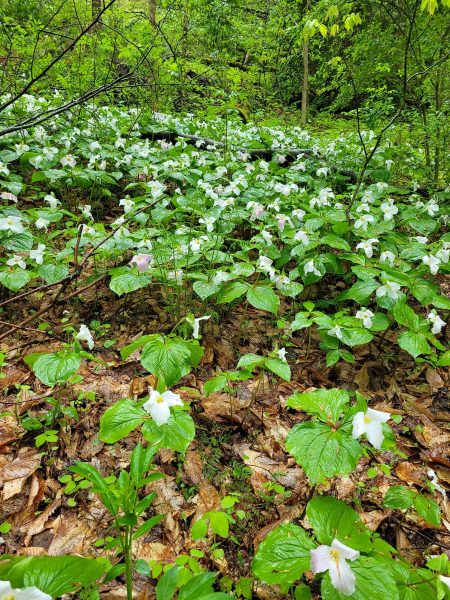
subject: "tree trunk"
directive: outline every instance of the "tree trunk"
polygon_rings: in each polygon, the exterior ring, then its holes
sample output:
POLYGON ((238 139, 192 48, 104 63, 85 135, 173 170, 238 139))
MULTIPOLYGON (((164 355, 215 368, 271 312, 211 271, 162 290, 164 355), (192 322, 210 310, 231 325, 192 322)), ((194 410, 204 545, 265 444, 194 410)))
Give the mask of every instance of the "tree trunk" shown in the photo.
POLYGON ((156 0, 149 0, 149 19, 152 25, 156 25, 156 14, 157 4, 156 0))
POLYGON ((102 6, 102 0, 91 0, 92 18, 93 19, 95 19, 101 11, 103 7, 102 6))
MULTIPOLYGON (((302 88, 301 111, 301 124, 304 125, 307 123, 308 109, 308 94, 309 62, 309 36, 305 35, 303 41, 303 77, 302 88)), ((307 0, 306 7, 307 13, 308 15, 311 8, 311 0, 307 0)))

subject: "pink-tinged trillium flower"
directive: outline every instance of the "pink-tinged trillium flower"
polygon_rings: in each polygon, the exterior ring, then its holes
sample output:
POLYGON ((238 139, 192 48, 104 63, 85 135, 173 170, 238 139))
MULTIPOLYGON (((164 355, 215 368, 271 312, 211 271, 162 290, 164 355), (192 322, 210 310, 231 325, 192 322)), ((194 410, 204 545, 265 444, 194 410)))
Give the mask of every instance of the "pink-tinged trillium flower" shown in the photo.
POLYGON ((353 427, 352 436, 355 440, 365 433, 368 440, 376 449, 380 450, 384 439, 384 436, 382 432, 382 424, 388 421, 391 417, 390 413, 383 412, 368 408, 367 413, 361 412, 356 413, 353 419, 353 427))
POLYGON ((15 202, 13 203, 17 203, 18 199, 16 195, 10 192, 3 192, 0 194, 0 198, 4 200, 9 200, 15 202))
POLYGON ((148 401, 143 405, 143 409, 148 412, 158 426, 160 426, 168 422, 170 415, 170 407, 178 405, 182 407, 183 403, 179 395, 167 390, 162 394, 152 389, 148 401))
POLYGON ((8 216, 0 219, 0 231, 11 231, 14 233, 22 233, 24 230, 23 226, 21 222, 21 218, 16 216, 8 216))
POLYGON ((428 320, 432 325, 432 329, 431 330, 434 335, 438 334, 441 330, 446 324, 437 313, 434 309, 428 314, 427 318, 428 320))
POLYGON ((372 326, 372 318, 374 315, 374 313, 368 309, 364 308, 360 309, 362 310, 357 311, 356 315, 355 315, 357 319, 361 319, 363 323, 364 327, 369 328, 372 326))
POLYGON ((133 257, 130 262, 130 265, 135 264, 137 267, 139 272, 142 273, 146 272, 149 268, 151 261, 152 263, 153 256, 149 254, 138 254, 134 256, 133 257))
POLYGON ((52 600, 52 597, 48 594, 43 592, 35 587, 29 587, 22 589, 13 589, 9 581, 0 581, 0 600, 52 600))
POLYGON ((352 595, 355 591, 355 575, 346 561, 348 560, 353 561, 360 556, 360 552, 342 544, 338 539, 334 538, 330 546, 326 545, 320 545, 314 550, 310 550, 311 560, 311 570, 316 574, 328 571, 330 576, 331 582, 334 588, 344 595, 352 595))
POLYGON ((88 345, 88 346, 91 351, 94 347, 94 340, 92 335, 90 331, 86 325, 82 324, 81 323, 79 331, 76 336, 76 339, 80 341, 85 341, 88 345))
POLYGON ((395 282, 386 281, 384 285, 380 286, 376 291, 376 296, 379 297, 389 296, 391 299, 396 300, 398 297, 401 286, 395 282))

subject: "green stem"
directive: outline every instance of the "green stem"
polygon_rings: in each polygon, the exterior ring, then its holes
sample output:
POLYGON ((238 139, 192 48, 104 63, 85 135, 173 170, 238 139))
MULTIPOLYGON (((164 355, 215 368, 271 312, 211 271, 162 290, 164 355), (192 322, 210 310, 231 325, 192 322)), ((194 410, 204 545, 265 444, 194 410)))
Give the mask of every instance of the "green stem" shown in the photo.
POLYGON ((125 538, 125 572, 126 580, 127 600, 132 600, 133 594, 133 586, 132 563, 132 559, 131 536, 131 528, 129 525, 126 529, 125 538))

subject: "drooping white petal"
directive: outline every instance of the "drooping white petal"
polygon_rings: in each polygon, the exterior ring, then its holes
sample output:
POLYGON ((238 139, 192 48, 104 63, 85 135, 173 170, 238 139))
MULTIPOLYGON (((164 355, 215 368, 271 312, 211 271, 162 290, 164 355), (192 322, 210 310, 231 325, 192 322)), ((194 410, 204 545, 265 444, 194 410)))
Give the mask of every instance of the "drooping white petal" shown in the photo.
POLYGON ((353 425, 352 436, 355 440, 356 439, 362 435, 365 431, 364 413, 363 412, 359 412, 354 415, 353 420, 353 425))
POLYGON ((369 408, 368 409, 366 414, 370 419, 372 421, 376 421, 382 423, 386 422, 390 419, 391 415, 391 414, 383 411, 379 411, 369 408))
POLYGON ((182 406, 183 404, 179 395, 167 390, 161 395, 165 402, 167 402, 167 403, 169 407, 173 406, 178 405, 182 406))
POLYGON ((334 588, 344 595, 352 595, 355 590, 355 576, 349 565, 348 565, 343 557, 337 561, 333 560, 329 570, 331 582, 334 588))
POLYGON ((12 593, 12 589, 11 585, 9 581, 0 581, 0 598, 8 597, 9 596, 7 595, 12 593))
POLYGON ((380 450, 384 439, 384 435, 383 435, 381 422, 374 420, 367 424, 366 425, 366 435, 368 440, 376 449, 380 450))
POLYGON ((329 570, 331 562, 334 562, 331 557, 330 553, 332 548, 326 545, 320 545, 315 549, 310 551, 311 561, 311 570, 315 573, 319 573, 329 570))
POLYGON ((343 544, 336 538, 334 538, 331 545, 332 550, 337 550, 342 557, 352 561, 356 559, 360 556, 360 552, 343 544))
POLYGON ((43 592, 35 587, 28 587, 21 590, 14 590, 14 597, 13 595, 14 600, 53 600, 49 594, 43 592))

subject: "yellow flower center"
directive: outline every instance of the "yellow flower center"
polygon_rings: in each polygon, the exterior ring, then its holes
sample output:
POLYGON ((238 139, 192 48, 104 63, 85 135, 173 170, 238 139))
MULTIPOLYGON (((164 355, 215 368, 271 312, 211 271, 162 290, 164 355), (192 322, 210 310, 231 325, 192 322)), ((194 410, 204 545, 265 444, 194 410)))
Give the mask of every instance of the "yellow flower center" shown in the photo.
POLYGON ((340 553, 336 550, 331 550, 330 554, 331 558, 337 562, 339 561, 340 557, 340 553))
POLYGON ((367 424, 369 424, 371 421, 370 417, 366 416, 364 418, 364 422, 367 424))
POLYGON ((163 399, 162 395, 159 395, 157 399, 156 400, 157 403, 164 403, 164 397, 163 399))

